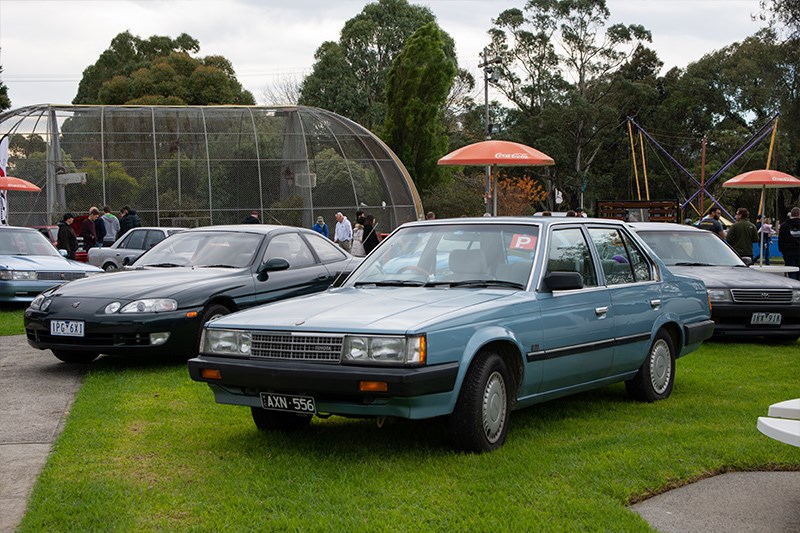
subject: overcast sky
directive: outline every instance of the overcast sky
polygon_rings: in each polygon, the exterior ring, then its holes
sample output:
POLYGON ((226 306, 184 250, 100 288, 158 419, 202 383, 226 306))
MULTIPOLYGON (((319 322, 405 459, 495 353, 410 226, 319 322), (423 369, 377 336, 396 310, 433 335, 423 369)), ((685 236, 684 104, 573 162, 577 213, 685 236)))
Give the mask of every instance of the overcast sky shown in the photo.
MULTIPOLYGON (((263 90, 277 79, 301 77, 310 71, 315 51, 324 40, 337 40, 344 22, 357 15, 368 0, 0 0, 0 79, 7 85, 13 108, 42 103, 67 104, 74 98, 84 69, 95 62, 114 36, 127 30, 142 38, 158 35, 173 37, 185 32, 198 40, 201 47, 199 56, 222 55, 232 62, 240 82, 263 104, 263 90)), ((652 45, 667 68, 682 67, 706 54, 754 34, 761 26, 750 18, 758 9, 758 0, 607 0, 612 23, 642 24, 653 33, 652 45)), ((415 4, 426 5, 433 11, 441 27, 455 39, 459 64, 481 79, 477 66, 480 52, 488 42, 487 32, 493 18, 505 9, 524 6, 524 0, 410 0, 415 4)))

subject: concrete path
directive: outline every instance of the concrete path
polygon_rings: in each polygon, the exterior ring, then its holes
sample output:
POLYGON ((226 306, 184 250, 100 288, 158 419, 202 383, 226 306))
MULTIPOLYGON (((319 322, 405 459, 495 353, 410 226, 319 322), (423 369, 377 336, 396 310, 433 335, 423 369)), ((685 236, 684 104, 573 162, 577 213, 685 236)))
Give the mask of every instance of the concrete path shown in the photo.
POLYGON ((29 347, 24 336, 0 336, 0 533, 13 532, 24 515, 28 498, 37 477, 46 461, 52 445, 62 428, 76 394, 81 384, 84 367, 61 363, 48 351, 41 351, 29 347))

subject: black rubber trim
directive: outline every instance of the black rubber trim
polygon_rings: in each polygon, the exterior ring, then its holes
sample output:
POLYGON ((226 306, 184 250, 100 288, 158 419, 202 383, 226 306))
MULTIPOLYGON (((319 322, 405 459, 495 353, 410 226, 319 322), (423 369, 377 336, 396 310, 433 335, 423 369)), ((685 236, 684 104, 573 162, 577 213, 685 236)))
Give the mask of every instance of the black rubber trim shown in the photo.
POLYGON ((715 324, 713 320, 705 320, 705 321, 684 325, 685 339, 685 345, 688 345, 704 341, 711 337, 714 332, 715 324))
POLYGON ((609 348, 642 341, 650 339, 650 332, 637 334, 620 337, 598 342, 581 344, 568 346, 551 350, 544 350, 526 353, 528 363, 529 362, 545 360, 591 352, 596 350, 609 348))

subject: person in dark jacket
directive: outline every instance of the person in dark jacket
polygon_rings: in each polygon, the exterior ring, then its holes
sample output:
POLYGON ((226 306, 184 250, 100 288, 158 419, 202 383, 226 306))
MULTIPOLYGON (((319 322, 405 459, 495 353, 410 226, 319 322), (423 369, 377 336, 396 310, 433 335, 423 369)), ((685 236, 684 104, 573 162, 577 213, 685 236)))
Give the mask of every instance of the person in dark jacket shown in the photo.
POLYGON ((75 259, 78 246, 77 236, 75 234, 71 226, 74 220, 74 215, 71 213, 65 213, 62 220, 57 223, 58 229, 56 247, 60 250, 65 250, 69 259, 75 259))
POLYGON ((80 235, 83 239, 84 249, 87 250, 95 246, 97 242, 96 228, 95 223, 100 216, 98 208, 91 208, 89 215, 81 224, 80 231, 80 235))
MULTIPOLYGON (((788 266, 800 267, 800 207, 793 207, 790 212, 789 218, 780 225, 778 236, 778 248, 783 256, 785 265, 788 266)), ((795 279, 800 279, 800 272, 792 272, 787 275, 795 279)))
POLYGON ((94 221, 96 238, 96 242, 95 246, 99 247, 103 247, 103 242, 105 238, 106 233, 106 229, 105 224, 102 219, 102 215, 97 207, 90 208, 90 213, 96 211, 98 214, 94 221))
POLYGON ((242 224, 259 224, 261 223, 258 217, 258 211, 253 210, 248 216, 243 219, 242 224))
POLYGON ((117 240, 123 236, 127 231, 136 227, 140 227, 142 226, 140 218, 136 211, 128 206, 124 206, 120 212, 122 216, 120 220, 120 229, 116 237, 117 240))
POLYGON ((364 217, 363 230, 363 245, 366 254, 369 254, 379 243, 375 219, 374 215, 368 214, 364 217))

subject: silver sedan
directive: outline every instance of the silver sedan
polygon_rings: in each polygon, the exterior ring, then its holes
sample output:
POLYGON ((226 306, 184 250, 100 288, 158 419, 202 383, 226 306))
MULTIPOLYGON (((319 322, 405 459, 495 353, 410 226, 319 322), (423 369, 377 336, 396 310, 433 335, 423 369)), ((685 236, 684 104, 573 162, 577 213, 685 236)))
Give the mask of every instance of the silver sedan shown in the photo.
POLYGON ((88 252, 88 263, 108 271, 116 270, 131 262, 144 252, 163 240, 170 235, 184 230, 186 228, 168 227, 140 227, 131 229, 127 232, 111 246, 99 248, 91 248, 88 252))

